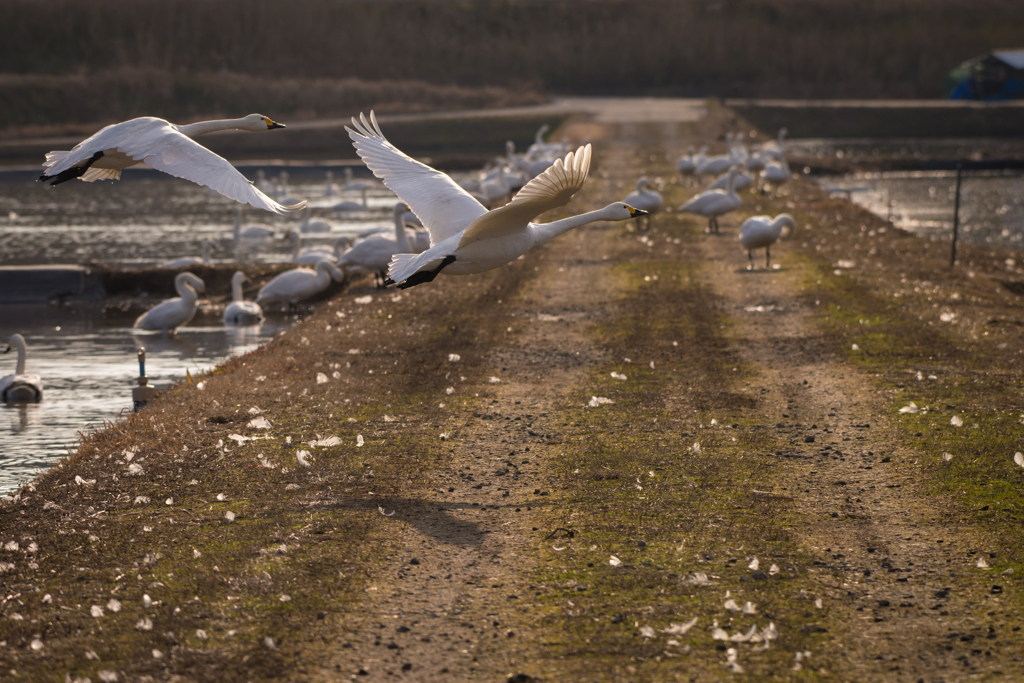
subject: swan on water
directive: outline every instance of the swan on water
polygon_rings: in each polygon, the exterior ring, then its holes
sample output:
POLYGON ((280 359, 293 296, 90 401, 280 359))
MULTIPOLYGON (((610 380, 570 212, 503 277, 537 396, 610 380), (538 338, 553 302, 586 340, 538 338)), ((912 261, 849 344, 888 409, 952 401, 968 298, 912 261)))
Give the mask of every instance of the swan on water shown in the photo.
POLYGON ((273 228, 265 224, 258 223, 242 225, 242 209, 240 206, 236 208, 236 212, 233 230, 233 241, 236 247, 241 239, 260 239, 273 238, 275 234, 273 228))
POLYGON ((122 169, 144 162, 155 169, 209 188, 233 200, 272 212, 279 213, 301 208, 300 204, 285 206, 272 199, 261 191, 226 160, 193 140, 197 135, 224 130, 264 131, 286 127, 260 114, 252 114, 243 118, 200 122, 187 125, 176 125, 159 118, 143 117, 108 126, 75 146, 71 151, 52 151, 46 154, 45 171, 38 179, 56 185, 75 178, 89 182, 106 179, 119 180, 122 169))
POLYGON ((340 191, 339 186, 334 181, 334 176, 332 171, 328 170, 326 173, 326 179, 323 194, 324 197, 332 197, 337 195, 340 191))
POLYGON ((303 267, 284 272, 277 276, 261 288, 255 302, 262 307, 272 304, 294 305, 304 300, 312 297, 328 288, 332 280, 341 281, 344 277, 342 272, 329 260, 325 259, 316 263, 315 270, 303 267))
POLYGON ((680 210, 704 216, 709 218, 708 231, 718 233, 718 216, 723 215, 740 207, 741 201, 734 191, 733 182, 738 170, 734 167, 729 170, 727 190, 715 189, 708 190, 697 195, 681 207, 680 210))
POLYGON ((410 253, 414 250, 404 225, 403 215, 409 208, 405 203, 399 202, 394 207, 394 240, 380 235, 372 236, 356 244, 338 260, 338 267, 346 273, 350 271, 373 273, 378 286, 382 288, 387 276, 388 267, 393 255, 400 253, 410 253))
POLYGON ((277 201, 283 204, 293 205, 297 208, 303 208, 306 204, 305 200, 291 194, 291 190, 288 184, 289 176, 287 170, 283 170, 279 173, 277 185, 276 196, 277 201))
POLYGON ((332 224, 325 220, 311 217, 310 210, 308 206, 304 210, 304 215, 303 220, 299 228, 300 232, 330 232, 332 229, 332 224))
POLYGON ((256 325, 263 322, 264 318, 261 307, 255 302, 244 300, 242 284, 249 279, 242 271, 236 271, 231 279, 232 293, 232 301, 225 309, 223 316, 224 325, 235 325, 239 326, 250 325, 256 325))
POLYGON ((661 194, 656 191, 647 189, 650 185, 649 180, 645 177, 641 177, 636 184, 634 192, 629 194, 624 200, 626 204, 646 212, 646 218, 640 215, 637 219, 637 226, 640 227, 642 221, 646 220, 645 227, 649 228, 652 216, 660 210, 663 204, 663 199, 661 194))
POLYGON ((25 372, 26 356, 26 343, 21 334, 13 334, 4 353, 16 350, 17 354, 15 373, 0 377, 0 398, 5 402, 37 402, 41 400, 43 395, 42 381, 38 374, 30 374, 25 372))
POLYGON ((774 218, 766 215, 759 215, 750 217, 741 225, 739 238, 742 246, 747 252, 752 268, 753 264, 752 250, 764 247, 766 259, 765 268, 770 268, 770 247, 782 236, 784 226, 789 228, 787 235, 795 229, 795 221, 791 215, 783 213, 774 218))
POLYGON ((348 236, 341 236, 335 239, 331 248, 324 246, 317 246, 301 250, 301 234, 294 230, 290 230, 285 235, 286 239, 291 238, 293 245, 291 262, 299 264, 308 265, 314 265, 321 260, 326 259, 336 262, 340 257, 342 247, 351 245, 353 239, 348 236))
POLYGON ((399 253, 392 258, 389 269, 389 280, 404 288, 431 281, 443 270, 450 274, 467 274, 483 272, 508 263, 521 255, 571 229, 600 220, 625 220, 645 213, 623 203, 614 203, 602 209, 546 224, 531 223, 534 218, 549 210, 566 205, 583 185, 589 172, 592 151, 589 144, 556 161, 547 171, 531 181, 504 207, 489 211, 445 174, 407 156, 386 140, 371 111, 369 122, 363 114, 348 131, 357 151, 370 170, 404 201, 423 222, 431 236, 431 248, 418 255, 399 253))
POLYGON ((210 264, 210 252, 212 245, 212 240, 206 240, 204 243, 201 257, 185 257, 164 262, 157 266, 161 268, 178 268, 187 267, 195 265, 205 265, 210 264))
POLYGON ((361 202, 357 202, 350 200, 345 200, 332 206, 332 211, 346 212, 365 211, 369 210, 367 196, 368 188, 364 187, 360 190, 361 196, 361 202))
POLYGON ((195 314, 198 294, 205 291, 205 284, 200 278, 190 272, 182 272, 175 277, 175 288, 180 296, 162 302, 140 316, 134 323, 134 328, 146 330, 156 330, 173 334, 176 329, 188 323, 195 314))

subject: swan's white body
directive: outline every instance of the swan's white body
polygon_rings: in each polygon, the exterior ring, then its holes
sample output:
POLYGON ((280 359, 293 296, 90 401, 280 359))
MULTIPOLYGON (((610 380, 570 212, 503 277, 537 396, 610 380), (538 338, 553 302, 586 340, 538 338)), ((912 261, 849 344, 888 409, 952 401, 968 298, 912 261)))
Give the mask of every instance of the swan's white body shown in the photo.
POLYGON ((271 304, 296 304, 321 292, 329 286, 332 279, 340 281, 343 277, 342 272, 332 263, 328 260, 321 260, 316 264, 315 269, 299 268, 284 272, 276 277, 260 289, 256 302, 262 307, 271 304))
POLYGON ((368 205, 367 194, 368 188, 364 187, 360 189, 361 197, 361 202, 346 200, 332 206, 332 210, 337 211, 349 212, 350 211, 365 211, 369 209, 368 205))
POLYGON ((741 225, 739 238, 742 246, 748 253, 748 259, 753 263, 752 250, 762 248, 766 249, 766 269, 770 264, 770 247, 781 237, 784 227, 788 226, 791 230, 795 230, 795 222, 792 216, 784 213, 773 218, 766 215, 751 216, 741 225))
POLYGON ((394 208, 394 240, 381 235, 374 235, 356 244, 338 260, 338 267, 345 272, 358 272, 373 273, 382 285, 385 279, 389 264, 394 255, 400 253, 410 253, 414 250, 404 226, 403 215, 409 208, 403 203, 397 203, 394 208))
POLYGON ((489 211, 445 174, 410 158, 385 140, 372 112, 369 122, 363 114, 348 132, 359 155, 370 169, 413 210, 430 233, 432 246, 421 254, 399 253, 392 258, 388 276, 402 288, 430 281, 443 270, 452 274, 479 273, 504 265, 531 249, 573 228, 598 220, 625 220, 645 213, 618 202, 601 210, 546 224, 537 224, 530 222, 541 213, 567 204, 582 186, 589 172, 591 149, 589 144, 557 161, 545 172, 531 181, 504 207, 489 211))
POLYGON ((188 271, 177 275, 175 279, 175 287, 180 296, 162 302, 139 317, 134 324, 134 328, 146 330, 159 330, 165 333, 172 333, 179 327, 184 325, 191 320, 195 313, 198 299, 198 293, 205 291, 205 284, 201 279, 188 271))
POLYGON ((261 239, 272 238, 275 234, 274 230, 270 226, 263 224, 254 224, 242 225, 242 210, 239 206, 236 211, 236 215, 233 230, 233 241, 236 247, 241 239, 261 239))
POLYGON ((300 232, 331 232, 332 226, 328 221, 321 219, 311 217, 309 207, 304 208, 304 219, 300 226, 300 232))
POLYGON ((70 151, 52 151, 46 154, 45 172, 39 179, 57 184, 76 177, 88 182, 107 179, 119 180, 121 170, 144 162, 153 168, 207 187, 233 200, 272 212, 281 213, 301 207, 282 205, 262 192, 226 160, 193 140, 195 136, 211 132, 235 129, 251 131, 262 131, 285 127, 258 113, 239 119, 208 121, 185 125, 176 125, 159 118, 143 117, 108 126, 77 145, 70 151))
POLYGON ((718 155, 707 157, 703 163, 699 164, 695 172, 699 175, 703 175, 707 174, 716 175, 726 171, 732 166, 737 163, 733 142, 733 133, 726 133, 726 139, 727 153, 724 155, 718 155))
POLYGON ((39 375, 25 373, 26 357, 26 345, 23 337, 19 334, 15 334, 10 338, 6 353, 16 349, 17 353, 16 368, 13 374, 0 377, 0 400, 7 402, 37 402, 41 400, 43 395, 42 381, 39 375))
POLYGON ((777 186, 783 184, 789 180, 791 176, 791 172, 785 154, 784 150, 780 150, 777 156, 777 161, 769 162, 760 173, 761 177, 767 182, 777 186))
MULTIPOLYGON (((740 170, 738 170, 733 181, 733 189, 738 192, 746 189, 752 186, 754 181, 750 174, 740 170)), ((720 175, 708 189, 727 189, 729 182, 729 173, 727 172, 720 175)))
POLYGON ((326 171, 326 179, 323 194, 324 197, 331 197, 335 196, 339 193, 340 189, 336 183, 334 183, 334 176, 332 171, 326 171))
POLYGON ((702 192, 680 207, 680 210, 704 216, 709 219, 709 231, 713 229, 717 234, 718 230, 717 217, 739 208, 742 202, 734 190, 733 181, 737 173, 735 167, 729 170, 729 182, 726 190, 714 189, 702 192))
POLYGON ((687 154, 681 156, 677 162, 676 171, 682 175, 693 175, 698 165, 693 146, 692 145, 687 148, 687 154))
POLYGON ((207 239, 204 243, 201 257, 185 257, 161 263, 158 267, 163 268, 178 268, 189 267, 195 265, 205 265, 210 263, 210 252, 213 242, 207 239))
POLYGON ((785 150, 785 141, 788 131, 784 126, 778 131, 777 140, 766 143, 762 146, 762 156, 771 159, 778 159, 780 154, 785 150))
POLYGON ((248 279, 243 272, 237 271, 232 278, 232 302, 225 309, 223 316, 224 325, 235 325, 239 326, 260 324, 264 319, 262 310, 256 302, 244 300, 242 284, 248 279))
POLYGON ((333 262, 338 260, 341 255, 341 248, 352 244, 352 238, 348 236, 342 236, 335 239, 332 248, 321 246, 311 247, 301 251, 301 235, 296 231, 290 231, 284 236, 293 240, 292 262, 305 265, 314 265, 322 260, 327 259, 333 262))
MULTIPOLYGON (((656 191, 647 189, 650 183, 646 177, 641 177, 636 184, 634 192, 629 194, 624 200, 625 203, 633 207, 647 212, 646 222, 647 228, 650 225, 651 217, 661 209, 663 205, 663 199, 661 194, 656 191)), ((637 219, 638 225, 644 218, 639 216, 637 219)))

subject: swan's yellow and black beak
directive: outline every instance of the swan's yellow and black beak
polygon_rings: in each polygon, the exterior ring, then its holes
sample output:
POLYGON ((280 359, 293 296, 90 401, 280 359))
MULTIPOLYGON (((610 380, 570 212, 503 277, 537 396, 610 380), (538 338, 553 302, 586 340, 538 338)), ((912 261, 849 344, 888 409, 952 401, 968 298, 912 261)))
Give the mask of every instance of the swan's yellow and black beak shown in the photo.
POLYGON ((282 128, 282 129, 287 127, 283 124, 278 123, 272 120, 268 117, 264 117, 264 120, 269 130, 270 129, 282 128))
POLYGON ((637 209, 633 207, 627 205, 627 209, 629 210, 631 218, 636 218, 642 216, 648 215, 648 211, 637 209))

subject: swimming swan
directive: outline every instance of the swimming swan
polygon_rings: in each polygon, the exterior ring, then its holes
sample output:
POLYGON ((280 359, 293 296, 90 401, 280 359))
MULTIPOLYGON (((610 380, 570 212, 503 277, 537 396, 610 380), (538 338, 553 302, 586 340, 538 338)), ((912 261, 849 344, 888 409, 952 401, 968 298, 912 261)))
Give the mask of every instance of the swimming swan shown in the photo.
POLYGON ((384 286, 390 261, 395 254, 413 252, 414 248, 405 229, 403 217, 408 208, 404 202, 398 202, 394 208, 394 240, 380 235, 371 236, 355 245, 339 259, 338 266, 342 271, 372 272, 379 286, 384 286))
MULTIPOLYGON (((646 221, 646 227, 649 228, 652 216, 660 210, 663 204, 663 199, 661 194, 656 191, 645 189, 650 185, 649 180, 645 177, 641 177, 637 182, 635 188, 635 192, 629 194, 624 200, 626 204, 647 212, 646 221)), ((643 216, 637 218, 637 225, 639 227, 644 218, 643 216)))
POLYGON ((43 392, 41 379, 38 374, 25 374, 26 350, 26 343, 21 334, 13 334, 4 353, 10 352, 14 348, 17 352, 17 357, 15 373, 0 378, 0 399, 6 402, 39 402, 42 398, 43 392))
POLYGON ((249 279, 242 271, 236 271, 231 279, 232 291, 232 303, 226 307, 223 316, 224 325, 257 325, 264 320, 262 310, 256 302, 244 300, 242 284, 249 279))
POLYGON ((210 263, 210 251, 212 244, 212 240, 206 240, 204 243, 201 257, 185 257, 161 263, 158 267, 163 268, 179 268, 188 267, 194 265, 204 265, 210 263))
POLYGON ((733 183, 738 170, 734 167, 729 170, 727 190, 713 189, 702 192, 680 207, 680 210, 704 216, 709 219, 708 231, 714 230, 718 234, 718 216, 725 214, 738 208, 741 204, 741 200, 735 193, 733 183))
POLYGON ((347 129, 356 149, 366 165, 413 210, 430 233, 432 247, 420 254, 396 253, 389 265, 389 279, 404 288, 431 281, 445 268, 449 274, 467 274, 483 272, 500 266, 569 230, 599 220, 625 220, 645 213, 622 203, 611 204, 603 209, 545 224, 529 222, 546 211, 566 205, 583 185, 589 171, 592 150, 589 144, 556 161, 549 169, 523 187, 510 202, 500 208, 489 211, 445 174, 410 158, 385 140, 372 111, 369 122, 363 114, 358 121, 353 117, 354 130, 347 129))
POLYGON ((347 235, 335 238, 332 249, 325 246, 316 246, 300 251, 301 241, 301 235, 297 231, 291 230, 286 233, 285 238, 291 238, 293 242, 292 262, 304 265, 314 265, 324 258, 335 262, 341 257, 341 247, 351 245, 353 239, 347 235))
POLYGON ((245 239, 261 239, 274 237, 275 232, 271 227, 264 224, 254 224, 242 225, 242 209, 239 205, 236 210, 236 214, 233 229, 233 241, 236 248, 240 240, 245 239))
POLYGON ((311 217, 310 210, 308 206, 304 210, 304 215, 303 220, 300 226, 300 232, 330 232, 333 226, 326 220, 311 217))
POLYGON ((339 281, 343 279, 343 273, 332 263, 326 259, 318 262, 314 270, 307 268, 297 268, 280 274, 260 289, 256 302, 259 306, 264 307, 269 304, 285 304, 292 305, 309 298, 325 290, 330 284, 332 279, 339 281))
POLYGON ((742 246, 747 252, 752 267, 753 263, 752 249, 765 248, 766 252, 766 270, 770 265, 770 246, 776 242, 782 234, 784 225, 789 227, 790 231, 795 230, 795 221, 791 215, 783 213, 773 219, 766 215, 751 216, 741 225, 739 238, 742 246))
POLYGON ((69 151, 52 151, 46 154, 45 171, 38 179, 56 185, 75 178, 89 182, 106 179, 119 180, 121 170, 144 162, 155 169, 205 186, 233 200, 279 214, 302 207, 305 203, 283 206, 263 193, 226 160, 193 140, 195 136, 216 131, 236 129, 251 131, 263 131, 286 127, 258 113, 239 119, 207 121, 180 126, 158 118, 143 117, 107 126, 69 151))
POLYGON ((189 322, 195 314, 198 294, 205 291, 205 285, 203 281, 191 272, 178 273, 175 279, 175 288, 180 296, 162 302, 139 317, 134 324, 135 328, 146 330, 159 330, 165 333, 173 333, 179 327, 189 322))

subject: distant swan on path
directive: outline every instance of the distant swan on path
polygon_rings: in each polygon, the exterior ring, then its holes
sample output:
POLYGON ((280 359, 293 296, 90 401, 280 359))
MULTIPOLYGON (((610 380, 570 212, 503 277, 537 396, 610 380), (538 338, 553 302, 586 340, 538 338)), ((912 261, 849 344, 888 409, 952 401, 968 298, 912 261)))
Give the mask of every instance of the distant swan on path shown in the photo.
POLYGON ((646 177, 641 177, 637 182, 635 188, 635 192, 629 194, 624 200, 626 204, 647 212, 646 217, 642 215, 637 217, 637 226, 641 227, 641 222, 646 220, 645 228, 649 228, 651 223, 652 216, 660 210, 663 204, 663 199, 661 194, 656 191, 647 189, 650 184, 646 177))
POLYGON ((157 170, 200 184, 236 201, 279 214, 299 208, 305 203, 288 206, 276 202, 261 191, 226 160, 193 140, 197 135, 224 130, 265 131, 285 126, 257 113, 238 119, 207 121, 186 125, 176 125, 159 118, 143 117, 107 126, 77 145, 70 151, 52 151, 46 154, 45 171, 39 180, 55 185, 76 178, 89 182, 106 179, 119 180, 121 170, 144 162, 157 170))
POLYGON ((26 343, 21 334, 14 334, 10 339, 4 354, 16 349, 17 353, 16 368, 13 374, 0 377, 0 398, 5 402, 37 402, 41 400, 43 395, 42 382, 39 374, 29 374, 25 372, 26 358, 26 343))
POLYGON ((262 322, 264 318, 261 308, 256 302, 244 300, 242 284, 249 279, 242 271, 236 271, 232 278, 232 302, 224 309, 223 320, 225 325, 256 325, 262 322))
POLYGON ((680 210, 704 216, 709 219, 708 232, 718 233, 718 216, 723 215, 740 207, 741 201, 734 191, 733 182, 738 170, 734 167, 729 170, 729 180, 727 190, 715 189, 708 190, 699 194, 680 207, 680 210))
POLYGON ((795 221, 791 215, 783 213, 773 219, 766 215, 751 216, 741 225, 739 238, 742 246, 747 251, 751 266, 753 266, 752 249, 764 248, 766 257, 765 268, 770 268, 770 248, 782 235, 784 225, 789 227, 790 231, 795 230, 795 221))
POLYGON ((489 211, 445 174, 410 158, 386 140, 371 111, 369 122, 363 114, 348 131, 360 156, 369 168, 413 210, 430 233, 432 247, 420 254, 399 253, 393 256, 389 269, 389 280, 405 288, 431 281, 444 270, 450 274, 467 274, 483 272, 508 263, 521 255, 571 229, 600 220, 625 220, 646 213, 622 203, 614 203, 603 209, 545 224, 530 222, 544 212, 566 205, 582 187, 589 172, 592 151, 589 144, 559 159, 546 171, 529 182, 505 206, 489 211))
POLYGON ((203 281, 191 272, 182 272, 175 277, 175 288, 180 296, 163 301, 139 317, 134 324, 134 328, 146 330, 159 330, 165 333, 174 333, 177 328, 183 326, 191 320, 195 313, 199 293, 205 292, 205 285, 203 281))
POLYGON ((413 252, 413 247, 405 228, 403 217, 408 208, 404 202, 398 202, 394 208, 394 240, 381 235, 374 235, 356 244, 339 259, 338 266, 344 272, 352 271, 373 273, 379 286, 383 287, 390 261, 395 254, 413 252))

